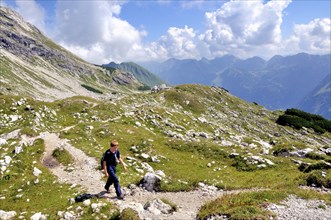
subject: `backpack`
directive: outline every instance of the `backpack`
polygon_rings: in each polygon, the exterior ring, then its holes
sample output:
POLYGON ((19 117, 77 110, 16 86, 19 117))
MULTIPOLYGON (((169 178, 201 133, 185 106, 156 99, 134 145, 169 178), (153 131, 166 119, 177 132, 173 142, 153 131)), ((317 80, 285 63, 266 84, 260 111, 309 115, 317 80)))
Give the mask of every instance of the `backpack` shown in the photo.
POLYGON ((104 152, 101 158, 100 163, 100 170, 101 170, 105 169, 103 167, 103 163, 106 152, 104 152))

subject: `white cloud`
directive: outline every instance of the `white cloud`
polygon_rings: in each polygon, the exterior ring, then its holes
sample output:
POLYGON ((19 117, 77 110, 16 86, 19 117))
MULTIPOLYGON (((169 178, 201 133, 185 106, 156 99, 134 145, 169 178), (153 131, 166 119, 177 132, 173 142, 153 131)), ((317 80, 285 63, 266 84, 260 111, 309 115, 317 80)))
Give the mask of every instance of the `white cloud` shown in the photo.
POLYGON ((167 50, 168 56, 168 57, 172 57, 180 59, 187 58, 195 58, 198 56, 198 52, 194 40, 195 42, 195 37, 196 35, 193 29, 186 26, 183 29, 174 27, 170 27, 168 30, 166 35, 162 36, 160 41, 158 42, 161 46, 167 50))
POLYGON ((15 2, 17 7, 15 9, 25 20, 39 28, 42 32, 47 32, 45 22, 46 18, 45 11, 39 4, 37 4, 35 0, 25 1, 27 0, 16 0, 15 2))
POLYGON ((292 1, 270 1, 264 4, 262 0, 258 1, 231 1, 226 3, 219 9, 213 12, 209 12, 205 14, 206 24, 207 28, 205 32, 198 37, 210 49, 209 56, 215 56, 228 53, 243 57, 248 57, 254 55, 254 50, 259 50, 263 47, 272 47, 273 44, 277 44, 281 42, 281 31, 280 27, 282 22, 282 12, 288 5, 292 1))
POLYGON ((331 31, 331 18, 324 18, 322 19, 315 19, 307 24, 296 24, 294 27, 294 34, 290 38, 290 39, 286 41, 286 46, 284 52, 285 55, 287 50, 293 53, 303 52, 323 54, 330 53, 331 47, 331 41, 330 37, 331 31))
MULTIPOLYGON (((283 10, 290 4, 291 0, 273 0, 266 2, 262 0, 247 1, 233 0, 225 3, 217 10, 205 13, 205 30, 199 33, 186 25, 184 28, 172 27, 157 41, 148 43, 142 43, 144 38, 150 30, 138 29, 126 21, 120 18, 121 8, 127 2, 121 1, 56 1, 56 18, 52 32, 45 30, 45 10, 33 0, 16 0, 17 9, 25 19, 47 33, 52 38, 63 46, 82 58, 92 63, 103 64, 113 61, 117 62, 130 61, 161 60, 172 58, 185 59, 189 58, 198 59, 205 57, 210 59, 228 54, 232 54, 241 58, 260 56, 267 58, 276 54, 288 55, 300 52, 317 53, 330 53, 330 18, 316 19, 306 24, 295 24, 292 35, 287 40, 282 39, 281 26, 283 19, 283 10)), ((205 1, 184 2, 188 8, 204 2, 205 1)), ((170 2, 163 1, 163 5, 170 2)))
POLYGON ((117 17, 121 10, 121 6, 122 2, 94 1, 82 1, 78 4, 74 1, 57 1, 56 21, 57 27, 55 34, 55 39, 63 46, 71 50, 78 55, 91 62, 100 64, 107 60, 107 62, 112 61, 124 61, 128 57, 137 46, 141 44, 141 38, 147 33, 143 31, 138 30, 127 22, 117 17))
POLYGON ((184 8, 189 9, 195 7, 200 8, 201 6, 202 8, 204 4, 208 3, 208 1, 204 0, 197 0, 191 1, 191 0, 189 1, 181 1, 180 4, 181 2, 181 7, 184 8))

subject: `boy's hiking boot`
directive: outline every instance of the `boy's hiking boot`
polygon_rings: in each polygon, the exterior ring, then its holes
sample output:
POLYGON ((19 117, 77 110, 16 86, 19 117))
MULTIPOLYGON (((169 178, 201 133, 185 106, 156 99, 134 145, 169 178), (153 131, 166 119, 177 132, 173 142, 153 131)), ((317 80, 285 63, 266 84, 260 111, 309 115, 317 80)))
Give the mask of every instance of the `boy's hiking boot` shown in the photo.
POLYGON ((110 193, 110 190, 106 188, 104 188, 106 191, 106 193, 110 193))
POLYGON ((116 197, 118 198, 116 199, 120 200, 124 200, 124 199, 123 195, 121 195, 116 197))

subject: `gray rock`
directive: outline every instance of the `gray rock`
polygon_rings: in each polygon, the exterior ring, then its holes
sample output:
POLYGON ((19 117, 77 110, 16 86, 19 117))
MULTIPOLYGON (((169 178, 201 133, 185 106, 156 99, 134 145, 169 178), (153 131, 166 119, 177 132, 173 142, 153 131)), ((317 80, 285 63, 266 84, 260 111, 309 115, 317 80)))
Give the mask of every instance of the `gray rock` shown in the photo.
POLYGON ((172 210, 171 206, 163 202, 163 201, 159 199, 155 199, 153 200, 148 202, 144 205, 144 209, 145 209, 156 215, 158 215, 162 213, 165 214, 169 214, 173 211, 172 210))
POLYGON ((157 175, 153 173, 147 173, 144 177, 141 182, 142 183, 142 187, 146 189, 146 190, 151 192, 155 191, 159 191, 160 187, 161 179, 162 178, 157 175))
POLYGON ((0 138, 0 146, 5 145, 7 143, 6 139, 0 138))
POLYGON ((30 220, 46 220, 47 219, 45 215, 44 215, 40 212, 36 213, 35 214, 31 216, 30 220))
POLYGON ((0 219, 3 220, 7 220, 12 219, 18 214, 14 211, 9 211, 7 212, 3 210, 0 210, 0 219))

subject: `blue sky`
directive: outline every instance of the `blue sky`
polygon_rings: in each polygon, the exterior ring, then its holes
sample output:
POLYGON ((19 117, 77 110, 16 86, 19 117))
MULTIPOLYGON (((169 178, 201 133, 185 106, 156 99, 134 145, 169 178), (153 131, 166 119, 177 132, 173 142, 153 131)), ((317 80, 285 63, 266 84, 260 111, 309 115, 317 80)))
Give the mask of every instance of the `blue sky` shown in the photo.
POLYGON ((1 4, 11 7, 21 14, 25 19, 39 28, 45 34, 56 42, 89 62, 100 64, 108 63, 112 61, 118 62, 129 61, 146 61, 153 60, 162 61, 170 58, 185 59, 200 59, 204 57, 210 59, 228 54, 243 58, 258 56, 267 59, 277 54, 284 55, 289 55, 303 52, 315 54, 323 54, 330 53, 330 34, 330 1, 326 0, 250 0, 214 1, 210 0, 182 1, 169 0, 129 1, 114 1, 96 0, 92 1, 68 0, 3 0, 1 4))

